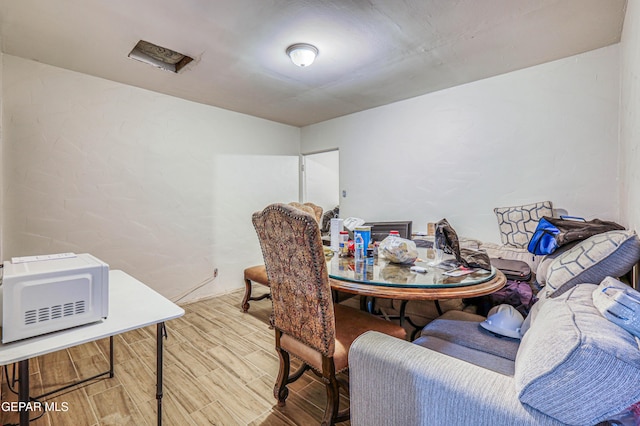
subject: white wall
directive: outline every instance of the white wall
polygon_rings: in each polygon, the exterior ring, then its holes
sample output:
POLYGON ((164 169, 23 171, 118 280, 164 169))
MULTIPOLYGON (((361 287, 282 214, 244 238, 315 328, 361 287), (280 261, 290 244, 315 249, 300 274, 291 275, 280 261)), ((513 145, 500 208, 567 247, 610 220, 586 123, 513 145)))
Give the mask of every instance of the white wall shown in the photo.
POLYGON ((89 252, 110 264, 112 269, 123 269, 174 300, 212 277, 214 268, 219 268, 219 278, 182 300, 220 293, 242 286, 242 269, 252 263, 260 263, 262 258, 250 214, 271 202, 298 199, 298 162, 300 129, 159 94, 10 56, 4 55, 3 127, 4 257, 66 251, 89 252))
POLYGON ((493 208, 551 199, 555 206, 588 218, 618 219, 618 198, 616 174, 618 146, 619 47, 615 45, 587 53, 316 124, 302 129, 301 151, 308 152, 339 147, 341 156, 340 185, 348 193, 341 201, 341 217, 356 216, 371 220, 414 220, 414 230, 424 230, 426 223, 446 217, 461 235, 492 241, 500 241, 493 208))
POLYGON ((621 197, 620 201, 622 221, 632 228, 640 231, 640 154, 639 150, 640 142, 640 4, 636 1, 628 1, 621 42, 621 76, 620 119, 620 154, 621 197))
POLYGON ((340 182, 348 197, 341 200, 341 216, 360 216, 370 220, 415 220, 414 229, 421 230, 427 222, 447 217, 461 235, 495 241, 499 239, 492 207, 547 199, 577 215, 618 220, 619 200, 631 226, 640 212, 637 141, 638 137, 638 7, 629 4, 622 45, 621 157, 623 192, 619 198, 616 172, 618 153, 619 46, 614 46, 336 119, 300 129, 186 101, 5 55, 3 61, 2 177, 3 257, 64 251, 89 252, 143 280, 170 298, 177 298, 211 277, 213 268, 219 268, 220 277, 183 300, 217 294, 241 286, 241 270, 248 264, 262 261, 255 234, 250 222, 250 213, 273 201, 290 201, 298 198, 297 153, 341 149, 340 182))

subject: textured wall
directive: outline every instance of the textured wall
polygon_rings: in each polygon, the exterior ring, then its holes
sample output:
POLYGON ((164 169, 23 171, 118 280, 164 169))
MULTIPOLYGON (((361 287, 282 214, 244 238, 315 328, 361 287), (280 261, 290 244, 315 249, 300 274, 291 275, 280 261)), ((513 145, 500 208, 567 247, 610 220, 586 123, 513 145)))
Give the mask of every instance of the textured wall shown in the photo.
POLYGON ((620 120, 620 156, 621 207, 623 220, 635 229, 640 231, 640 171, 638 166, 640 162, 640 27, 640 6, 639 2, 629 1, 627 5, 626 13, 621 42, 621 77, 620 120))
POLYGON ((414 220, 414 230, 424 230, 426 223, 446 217, 461 235, 499 242, 498 226, 492 208, 548 200, 574 214, 605 219, 618 219, 618 203, 616 175, 618 152, 619 47, 615 45, 602 49, 358 113, 302 128, 302 152, 340 148, 340 185, 348 194, 341 201, 341 215, 358 216, 370 220, 414 220))
MULTIPOLYGON (((176 298, 210 277, 214 266, 220 269, 220 278, 187 297, 199 297, 239 287, 242 267, 261 259, 249 214, 272 201, 291 201, 298 197, 297 160, 301 130, 4 55, 2 71, 3 93, 3 259, 17 255, 66 251, 91 252, 109 262, 113 268, 124 269, 170 297, 176 298)), ((617 159, 619 46, 611 47, 340 118, 302 129, 302 152, 312 152, 339 147, 341 188, 347 190, 347 198, 341 200, 341 213, 376 220, 412 219, 420 231, 425 222, 447 217, 461 234, 495 241, 499 239, 492 207, 550 199, 557 206, 583 216, 618 219, 617 159)), ((622 44, 623 84, 631 93, 623 98, 622 136, 623 206, 629 194, 628 216, 637 217, 640 210, 634 164, 638 164, 637 140, 637 81, 638 10, 630 5, 622 44)))
POLYGON ((290 201, 298 198, 298 177, 299 129, 163 95, 5 55, 3 72, 4 88, 3 99, 4 257, 65 251, 90 252, 110 264, 111 268, 125 270, 168 297, 177 298, 211 277, 216 266, 220 277, 186 298, 192 298, 223 292, 242 286, 242 270, 249 263, 258 263, 262 259, 250 214, 273 201, 290 201))

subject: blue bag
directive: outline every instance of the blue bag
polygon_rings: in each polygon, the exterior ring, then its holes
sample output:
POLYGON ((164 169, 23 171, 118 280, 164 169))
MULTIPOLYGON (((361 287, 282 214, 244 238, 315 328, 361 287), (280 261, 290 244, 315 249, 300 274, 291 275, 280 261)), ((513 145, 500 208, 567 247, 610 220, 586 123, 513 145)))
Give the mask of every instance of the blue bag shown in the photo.
POLYGON ((539 221, 536 229, 528 245, 528 251, 537 255, 544 255, 553 253, 558 247, 558 245, 555 236, 561 232, 557 227, 544 217, 539 220, 539 221))

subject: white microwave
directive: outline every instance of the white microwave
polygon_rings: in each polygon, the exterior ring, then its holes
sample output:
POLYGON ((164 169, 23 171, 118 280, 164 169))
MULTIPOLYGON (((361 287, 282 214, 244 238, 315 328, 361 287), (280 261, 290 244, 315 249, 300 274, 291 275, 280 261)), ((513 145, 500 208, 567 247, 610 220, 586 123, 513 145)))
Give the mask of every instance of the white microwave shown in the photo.
POLYGON ((109 265, 89 254, 64 253, 60 254, 16 258, 4 262, 2 281, 0 291, 2 314, 2 342, 6 343, 60 330, 102 320, 108 313, 108 293, 109 265))

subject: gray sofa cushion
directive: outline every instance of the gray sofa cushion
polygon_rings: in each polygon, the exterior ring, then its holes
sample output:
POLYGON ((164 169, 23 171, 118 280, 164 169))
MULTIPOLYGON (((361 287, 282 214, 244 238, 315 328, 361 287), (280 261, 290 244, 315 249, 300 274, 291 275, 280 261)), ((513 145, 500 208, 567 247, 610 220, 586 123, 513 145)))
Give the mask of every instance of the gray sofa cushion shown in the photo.
POLYGON ((498 336, 482 328, 479 323, 486 318, 481 316, 462 311, 448 311, 439 318, 426 325, 423 329, 420 337, 413 342, 419 345, 506 375, 514 375, 514 362, 520 341, 516 339, 498 336))
POLYGON ((607 276, 620 276, 629 271, 640 258, 640 241, 634 231, 623 230, 625 231, 611 231, 593 236, 577 244, 557 258, 549 265, 547 275, 545 291, 549 297, 556 297, 575 285, 582 283, 599 283, 607 276))
POLYGON ((513 377, 515 369, 514 365, 514 361, 501 357, 489 354, 483 351, 460 345, 447 340, 432 336, 421 336, 413 342, 414 344, 466 362, 493 372, 508 376, 513 377))
POLYGON ((592 303, 592 293, 597 286, 593 284, 583 284, 572 288, 559 297, 546 300, 540 309, 528 332, 523 337, 515 362, 515 387, 521 402, 567 424, 580 425, 595 424, 620 412, 640 399, 640 358, 639 341, 626 331, 602 317, 592 303))

